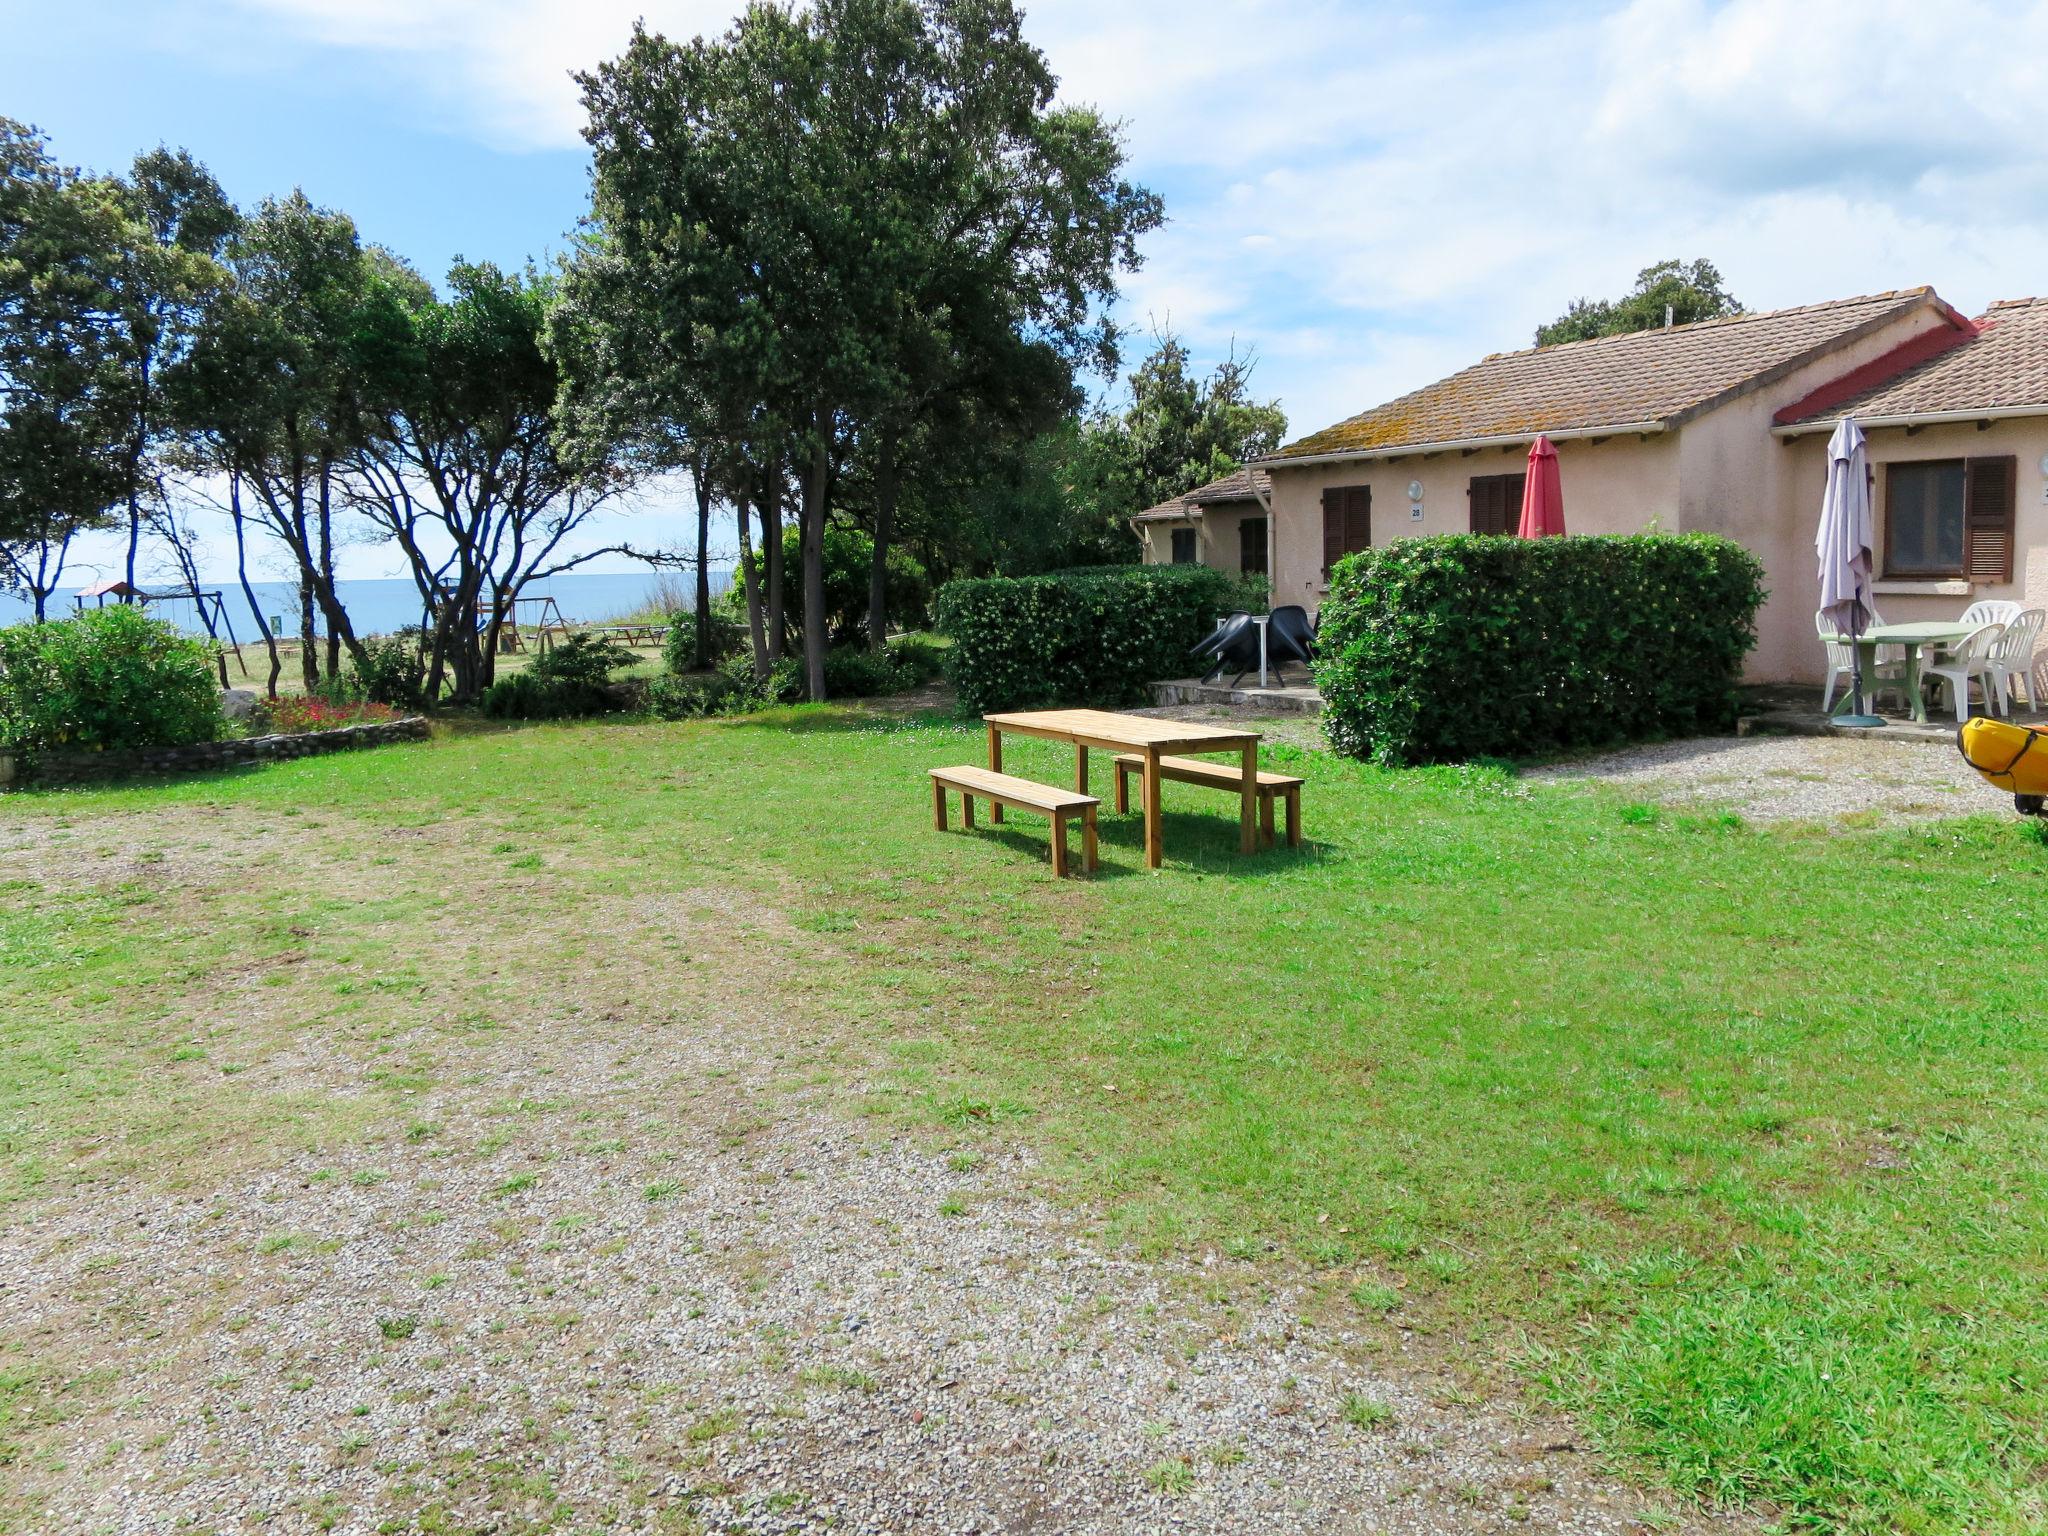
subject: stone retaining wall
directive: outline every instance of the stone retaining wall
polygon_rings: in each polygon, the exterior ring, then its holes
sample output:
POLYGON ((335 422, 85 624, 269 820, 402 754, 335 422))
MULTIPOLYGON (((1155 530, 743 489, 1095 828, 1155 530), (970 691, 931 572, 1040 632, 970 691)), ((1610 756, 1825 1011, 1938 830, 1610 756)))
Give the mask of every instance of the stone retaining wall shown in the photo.
MULTIPOLYGON (((82 783, 138 775, 201 771, 248 763, 290 759, 395 742, 428 740, 430 727, 424 718, 410 717, 394 721, 362 724, 326 731, 236 739, 141 751, 86 753, 42 753, 15 763, 15 782, 28 781, 44 786, 82 783)), ((8 782, 5 774, 0 772, 0 786, 8 782)))

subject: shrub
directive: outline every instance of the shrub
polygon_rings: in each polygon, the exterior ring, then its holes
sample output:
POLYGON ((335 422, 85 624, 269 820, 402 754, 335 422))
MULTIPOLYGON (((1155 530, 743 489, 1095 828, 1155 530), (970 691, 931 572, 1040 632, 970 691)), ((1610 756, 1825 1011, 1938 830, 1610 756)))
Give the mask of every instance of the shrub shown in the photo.
POLYGON ((1235 578, 1204 566, 1098 566, 1037 577, 959 580, 942 587, 935 606, 937 628, 954 642, 946 663, 963 707, 973 712, 1051 704, 1126 704, 1144 699, 1147 684, 1187 673, 1190 648, 1212 629, 1217 617, 1241 605, 1245 593, 1235 578))
POLYGON ((1402 540, 1349 557, 1337 566, 1321 614, 1317 676, 1326 733, 1338 751, 1394 764, 1516 757, 1623 740, 1725 729, 1734 720, 1741 663, 1755 641, 1755 616, 1764 596, 1760 561, 1740 545, 1715 535, 1543 538, 1455 536, 1402 540))
MULTIPOLYGON (((750 643, 743 606, 736 614, 731 602, 715 599, 709 608, 711 659, 714 664, 745 650, 750 643)), ((669 674, 680 675, 693 671, 695 661, 695 617, 692 611, 682 610, 670 614, 663 649, 663 667, 669 674)))
POLYGON ((147 617, 138 607, 120 605, 84 611, 71 619, 0 629, 0 744, 28 752, 150 749, 218 739, 226 726, 208 644, 147 617))
POLYGON ((419 630, 410 628, 388 636, 371 636, 362 641, 364 656, 360 659, 351 657, 348 668, 349 692, 356 698, 384 705, 417 709, 423 705, 425 686, 425 662, 421 653, 419 630))
POLYGON ((619 701, 609 687, 610 672, 639 660, 631 649, 595 635, 576 634, 555 643, 522 672, 499 679, 486 689, 479 703, 484 714, 494 718, 547 720, 602 713, 617 707, 619 701))
POLYGON ((722 669, 711 673, 682 677, 664 675, 650 680, 645 691, 645 708, 659 720, 680 720, 743 710, 757 702, 750 673, 743 678, 735 678, 722 669))
POLYGON ((900 688, 920 687, 939 678, 944 672, 947 648, 929 635, 905 635, 888 642, 888 654, 897 667, 900 688))
MULTIPOLYGON (((724 660, 713 675, 661 680, 662 688, 650 689, 649 706, 663 718, 682 718, 699 714, 803 703, 808 697, 803 656, 785 653, 762 683, 754 680, 751 657, 742 653, 724 660)), ((874 697, 905 691, 937 675, 930 655, 938 649, 926 640, 919 649, 906 650, 900 641, 877 655, 859 644, 829 649, 825 659, 826 690, 831 699, 874 697)))
MULTIPOLYGON (((874 541, 867 533, 837 525, 828 525, 825 531, 822 559, 829 646, 848 646, 866 631, 874 541)), ((889 615, 896 624, 920 628, 926 621, 930 595, 929 578, 924 566, 900 546, 891 546, 887 563, 887 592, 889 615)), ((801 631, 804 613, 800 528, 793 523, 784 529, 784 600, 789 622, 801 631)), ((741 591, 740 576, 735 573, 732 591, 741 591)))

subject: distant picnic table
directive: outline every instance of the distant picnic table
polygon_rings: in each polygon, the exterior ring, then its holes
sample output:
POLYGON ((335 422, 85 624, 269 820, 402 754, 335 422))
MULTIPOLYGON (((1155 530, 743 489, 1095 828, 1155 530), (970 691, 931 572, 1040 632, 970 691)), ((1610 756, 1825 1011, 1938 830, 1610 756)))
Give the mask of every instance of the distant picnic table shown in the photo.
POLYGON ((612 623, 580 626, 572 632, 624 641, 628 644, 660 645, 665 641, 670 627, 667 623, 612 623))
MULTIPOLYGON (((1237 754, 1240 791, 1240 853, 1252 853, 1257 845, 1259 778, 1257 755, 1262 733, 1091 709, 1063 709, 986 714, 989 769, 1002 772, 1002 738, 1006 733, 1072 742, 1076 752, 1075 788, 1087 794, 1090 748, 1130 752, 1141 758, 1145 860, 1147 868, 1159 868, 1163 859, 1160 787, 1163 755, 1237 754)), ((1002 806, 992 805, 991 820, 1002 821, 1002 806)))

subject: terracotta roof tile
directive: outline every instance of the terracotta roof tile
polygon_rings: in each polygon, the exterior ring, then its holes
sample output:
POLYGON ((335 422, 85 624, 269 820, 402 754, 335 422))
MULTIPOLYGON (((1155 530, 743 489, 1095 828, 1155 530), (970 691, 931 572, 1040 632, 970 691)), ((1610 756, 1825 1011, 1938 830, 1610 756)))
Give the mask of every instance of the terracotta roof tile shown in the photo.
POLYGON ((2048 416, 2048 297, 1996 302, 1979 320, 1977 334, 1852 396, 1800 412, 1790 419, 1796 424, 1830 422, 1844 415, 1877 420, 2038 406, 2048 416))
POLYGON ((1185 518, 1199 508, 1210 504, 1261 499, 1270 489, 1270 478, 1264 469, 1247 466, 1137 514, 1137 520, 1158 521, 1185 518))
POLYGON ((1449 377, 1289 444, 1267 463, 1322 454, 1368 453, 1400 448, 1656 422, 1668 427, 1712 404, 1781 375, 1865 331, 1938 299, 1924 287, 1496 355, 1449 377))

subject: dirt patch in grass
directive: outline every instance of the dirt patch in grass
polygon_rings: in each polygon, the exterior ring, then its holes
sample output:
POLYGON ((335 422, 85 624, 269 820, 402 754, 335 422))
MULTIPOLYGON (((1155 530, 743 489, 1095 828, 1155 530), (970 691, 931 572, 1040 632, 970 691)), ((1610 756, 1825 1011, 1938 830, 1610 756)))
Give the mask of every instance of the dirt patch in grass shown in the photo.
MULTIPOLYGON (((1471 1390, 1382 1302, 1329 1318, 1307 1273, 1206 1250, 1147 1264, 1100 1248, 992 1108, 967 1105, 923 1135, 861 1108, 917 1082, 918 1059, 862 1033, 832 972, 886 956, 899 918, 853 894, 787 908, 752 887, 592 888, 604 861, 579 832, 447 820, 397 829, 333 810, 279 822, 163 804, 66 828, 38 820, 8 825, 0 875, 34 897, 11 931, 39 956, 4 998, 15 1019, 32 996, 57 1004, 39 1025, 50 1078, 17 1101, 6 1144, 17 1172, 0 1237, 0 1436, 10 1466, 0 1528, 42 1531, 185 1522, 216 1529, 650 1530, 959 1529, 1153 1530, 1169 1520, 1217 1530, 1635 1531, 1655 1507, 1597 1472, 1570 1427, 1471 1390)), ((1099 978, 1079 956, 1045 986, 1083 989, 1099 978)))

